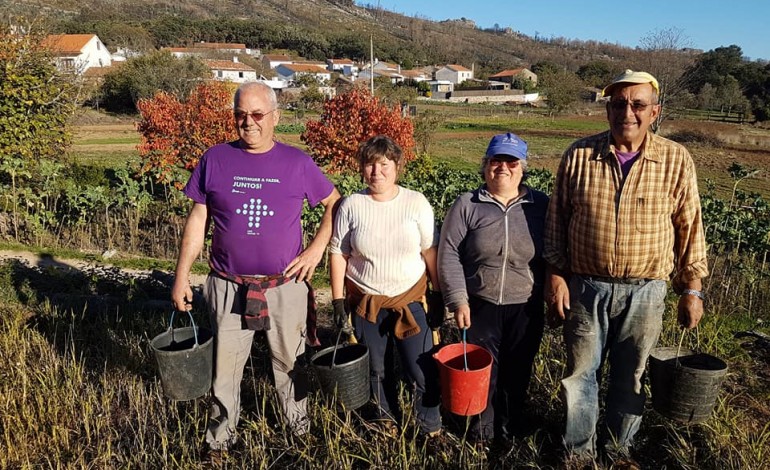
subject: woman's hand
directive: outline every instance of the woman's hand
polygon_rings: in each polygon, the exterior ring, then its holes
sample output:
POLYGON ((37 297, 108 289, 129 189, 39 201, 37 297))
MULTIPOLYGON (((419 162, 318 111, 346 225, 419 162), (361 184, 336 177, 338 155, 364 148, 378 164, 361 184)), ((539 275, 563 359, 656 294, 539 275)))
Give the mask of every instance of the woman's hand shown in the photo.
POLYGON ((466 329, 471 326, 470 311, 469 305, 465 304, 460 306, 454 311, 454 315, 458 328, 462 329, 466 329))

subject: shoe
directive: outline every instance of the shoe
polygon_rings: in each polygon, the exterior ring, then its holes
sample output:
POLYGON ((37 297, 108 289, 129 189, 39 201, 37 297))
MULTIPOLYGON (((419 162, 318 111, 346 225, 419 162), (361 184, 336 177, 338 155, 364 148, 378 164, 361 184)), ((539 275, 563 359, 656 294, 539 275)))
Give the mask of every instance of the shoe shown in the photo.
POLYGON ((448 455, 457 447, 451 440, 448 434, 444 433, 440 430, 431 433, 420 435, 420 438, 423 442, 425 449, 426 455, 435 456, 448 455))

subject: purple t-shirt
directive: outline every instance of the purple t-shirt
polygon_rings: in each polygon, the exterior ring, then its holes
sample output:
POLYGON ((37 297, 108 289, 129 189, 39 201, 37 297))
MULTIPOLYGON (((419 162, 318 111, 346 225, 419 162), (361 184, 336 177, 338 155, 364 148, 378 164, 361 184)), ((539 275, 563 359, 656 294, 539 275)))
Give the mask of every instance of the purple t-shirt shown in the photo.
POLYGON ((241 149, 237 142, 215 145, 207 150, 196 167, 183 191, 191 199, 197 203, 206 204, 213 226, 213 233, 210 260, 213 269, 236 275, 271 275, 280 273, 302 250, 301 216, 304 199, 313 207, 332 193, 333 185, 320 170, 311 157, 299 149, 277 142, 270 151, 260 154, 249 153, 241 149))
POLYGON ((627 177, 630 170, 637 158, 641 151, 631 152, 623 152, 616 150, 616 153, 621 170, 624 178, 627 177))

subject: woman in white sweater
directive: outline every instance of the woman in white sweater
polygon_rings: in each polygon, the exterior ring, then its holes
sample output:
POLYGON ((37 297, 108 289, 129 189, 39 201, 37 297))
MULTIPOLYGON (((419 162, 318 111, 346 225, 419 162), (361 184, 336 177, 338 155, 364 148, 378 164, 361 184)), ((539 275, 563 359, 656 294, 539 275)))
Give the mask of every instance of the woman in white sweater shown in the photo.
POLYGON ((359 151, 360 170, 367 188, 344 199, 337 210, 330 247, 332 296, 337 326, 342 329, 347 321, 347 312, 351 311, 357 339, 369 347, 372 393, 380 423, 388 430, 394 430, 399 420, 397 384, 393 362, 394 347, 398 349, 405 378, 412 390, 415 413, 421 436, 437 435, 441 428, 439 387, 436 366, 431 356, 432 338, 423 301, 427 294, 429 304, 437 306, 429 309, 441 322, 444 312, 437 281, 436 260, 437 240, 432 207, 421 193, 398 186, 397 180, 404 163, 401 148, 387 136, 375 136, 362 145, 359 151), (428 280, 433 288, 428 292, 428 280))

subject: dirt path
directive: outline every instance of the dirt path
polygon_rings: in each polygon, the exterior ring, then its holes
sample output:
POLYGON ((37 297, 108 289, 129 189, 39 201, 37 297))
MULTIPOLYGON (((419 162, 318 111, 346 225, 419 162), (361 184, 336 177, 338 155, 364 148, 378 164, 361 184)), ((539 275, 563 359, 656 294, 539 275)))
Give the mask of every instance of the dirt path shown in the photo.
MULTIPOLYGON (((17 260, 27 265, 40 268, 61 270, 65 272, 69 270, 74 271, 84 271, 99 267, 107 266, 112 267, 108 264, 96 263, 83 260, 64 259, 59 257, 43 255, 25 251, 20 251, 0 250, 0 262, 7 260, 17 260)), ((319 307, 323 307, 331 302, 331 292, 328 286, 315 288, 316 294, 316 301, 319 307)), ((207 276, 204 274, 191 274, 190 279, 192 287, 199 287, 203 285, 207 276)), ((126 274, 134 276, 141 276, 150 275, 152 271, 129 269, 120 269, 126 274)))

